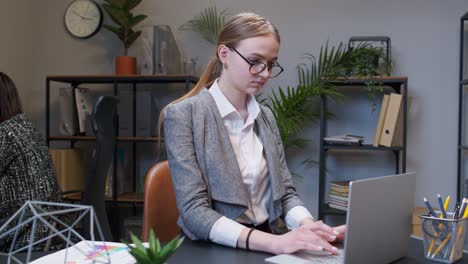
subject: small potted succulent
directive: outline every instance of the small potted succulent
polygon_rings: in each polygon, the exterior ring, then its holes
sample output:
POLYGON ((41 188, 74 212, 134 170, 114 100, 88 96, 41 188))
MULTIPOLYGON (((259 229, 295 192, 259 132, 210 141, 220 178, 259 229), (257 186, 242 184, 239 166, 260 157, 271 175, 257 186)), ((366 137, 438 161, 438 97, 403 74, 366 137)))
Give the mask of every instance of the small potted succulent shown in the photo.
POLYGON ((131 236, 132 241, 135 245, 128 245, 130 254, 134 257, 138 264, 161 264, 165 263, 169 258, 183 242, 184 237, 180 235, 168 242, 165 246, 161 247, 159 240, 157 239, 153 230, 151 228, 149 236, 149 247, 145 247, 141 241, 133 234, 131 236))
POLYGON ((115 61, 116 75, 132 75, 136 74, 136 58, 134 57, 128 56, 128 50, 130 47, 141 34, 141 31, 136 31, 132 28, 148 17, 142 14, 138 15, 133 15, 131 11, 138 5, 140 4, 142 0, 104 0, 103 8, 116 25, 112 25, 104 24, 103 27, 116 34, 118 38, 122 41, 124 48, 124 56, 118 56, 115 61))

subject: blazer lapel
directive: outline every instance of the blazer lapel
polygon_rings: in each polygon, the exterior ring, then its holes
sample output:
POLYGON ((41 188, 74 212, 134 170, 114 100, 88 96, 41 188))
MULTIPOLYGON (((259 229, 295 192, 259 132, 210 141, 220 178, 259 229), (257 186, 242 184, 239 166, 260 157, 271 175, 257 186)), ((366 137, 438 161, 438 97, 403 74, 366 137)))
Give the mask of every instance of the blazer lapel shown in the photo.
POLYGON ((273 201, 277 201, 281 199, 284 194, 281 181, 282 175, 281 167, 279 162, 280 158, 280 154, 278 150, 278 144, 276 140, 275 136, 272 131, 267 120, 262 111, 261 111, 256 119, 255 124, 256 124, 259 138, 263 145, 266 160, 267 160, 268 175, 269 175, 272 192, 273 201))
POLYGON ((206 147, 206 152, 211 152, 210 155, 218 155, 224 158, 224 162, 220 163, 217 163, 213 160, 207 160, 207 165, 211 168, 207 168, 207 172, 216 172, 212 175, 208 175, 210 183, 213 197, 216 200, 228 203, 242 205, 248 208, 248 197, 247 190, 244 184, 239 165, 236 156, 229 138, 229 135, 225 127, 217 105, 213 98, 206 88, 199 93, 211 113, 207 117, 207 124, 208 133, 212 134, 216 139, 210 141, 206 147), (213 122, 208 122, 209 119, 213 122), (210 118, 211 116, 215 118, 210 118))

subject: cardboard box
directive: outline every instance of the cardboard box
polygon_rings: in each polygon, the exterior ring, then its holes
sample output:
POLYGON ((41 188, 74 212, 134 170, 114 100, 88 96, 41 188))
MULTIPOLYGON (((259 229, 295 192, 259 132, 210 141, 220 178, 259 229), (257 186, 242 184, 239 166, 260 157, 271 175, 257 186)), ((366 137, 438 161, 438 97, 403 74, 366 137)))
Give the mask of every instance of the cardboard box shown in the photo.
POLYGON ((420 215, 427 214, 428 210, 426 207, 416 207, 413 209, 412 220, 412 235, 419 237, 422 237, 422 233, 421 220, 419 217, 420 215))

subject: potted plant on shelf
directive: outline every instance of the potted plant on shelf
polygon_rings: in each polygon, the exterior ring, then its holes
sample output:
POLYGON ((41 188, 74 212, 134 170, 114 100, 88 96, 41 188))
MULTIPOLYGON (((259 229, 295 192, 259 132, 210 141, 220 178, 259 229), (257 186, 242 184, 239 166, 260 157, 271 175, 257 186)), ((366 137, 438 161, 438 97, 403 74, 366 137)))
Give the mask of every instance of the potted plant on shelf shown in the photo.
POLYGON ((148 247, 145 247, 141 241, 133 234, 131 234, 131 239, 135 246, 127 244, 129 248, 129 252, 135 259, 138 264, 161 264, 165 263, 169 258, 183 242, 184 237, 180 235, 175 238, 162 247, 161 246, 159 241, 156 237, 152 228, 149 235, 148 247))
POLYGON ((381 47, 373 47, 369 43, 365 43, 358 48, 349 48, 355 50, 345 64, 345 76, 352 77, 362 78, 366 80, 368 92, 368 96, 372 103, 374 111, 376 108, 377 95, 383 91, 383 87, 380 81, 376 77, 390 76, 392 69, 392 61, 390 57, 387 57, 384 51, 381 47))
POLYGON ((115 71, 116 75, 132 75, 136 74, 136 58, 134 57, 128 56, 128 50, 135 41, 140 35, 142 31, 136 31, 132 28, 148 17, 142 14, 138 15, 133 15, 131 11, 138 5, 140 4, 142 0, 105 0, 103 7, 106 12, 115 23, 116 26, 105 24, 104 27, 117 35, 118 38, 122 41, 124 48, 124 56, 118 56, 115 60, 115 71))

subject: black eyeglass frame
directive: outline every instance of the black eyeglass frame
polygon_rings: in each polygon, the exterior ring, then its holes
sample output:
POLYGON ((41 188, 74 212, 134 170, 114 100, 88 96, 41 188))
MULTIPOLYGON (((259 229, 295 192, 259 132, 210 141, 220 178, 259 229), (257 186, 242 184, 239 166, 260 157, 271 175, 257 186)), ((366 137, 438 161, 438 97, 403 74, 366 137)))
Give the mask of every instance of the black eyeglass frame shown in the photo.
POLYGON ((262 62, 253 63, 246 58, 233 47, 229 46, 225 46, 227 47, 232 50, 233 50, 246 62, 250 65, 249 72, 254 75, 257 75, 264 71, 264 70, 268 68, 269 72, 273 67, 279 67, 280 69, 280 70, 276 75, 268 77, 270 78, 274 78, 280 75, 284 70, 284 69, 277 61, 270 67, 268 67, 268 65, 262 62), (252 72, 252 67, 260 64, 264 65, 263 66, 262 70, 259 71, 255 73, 252 72))

